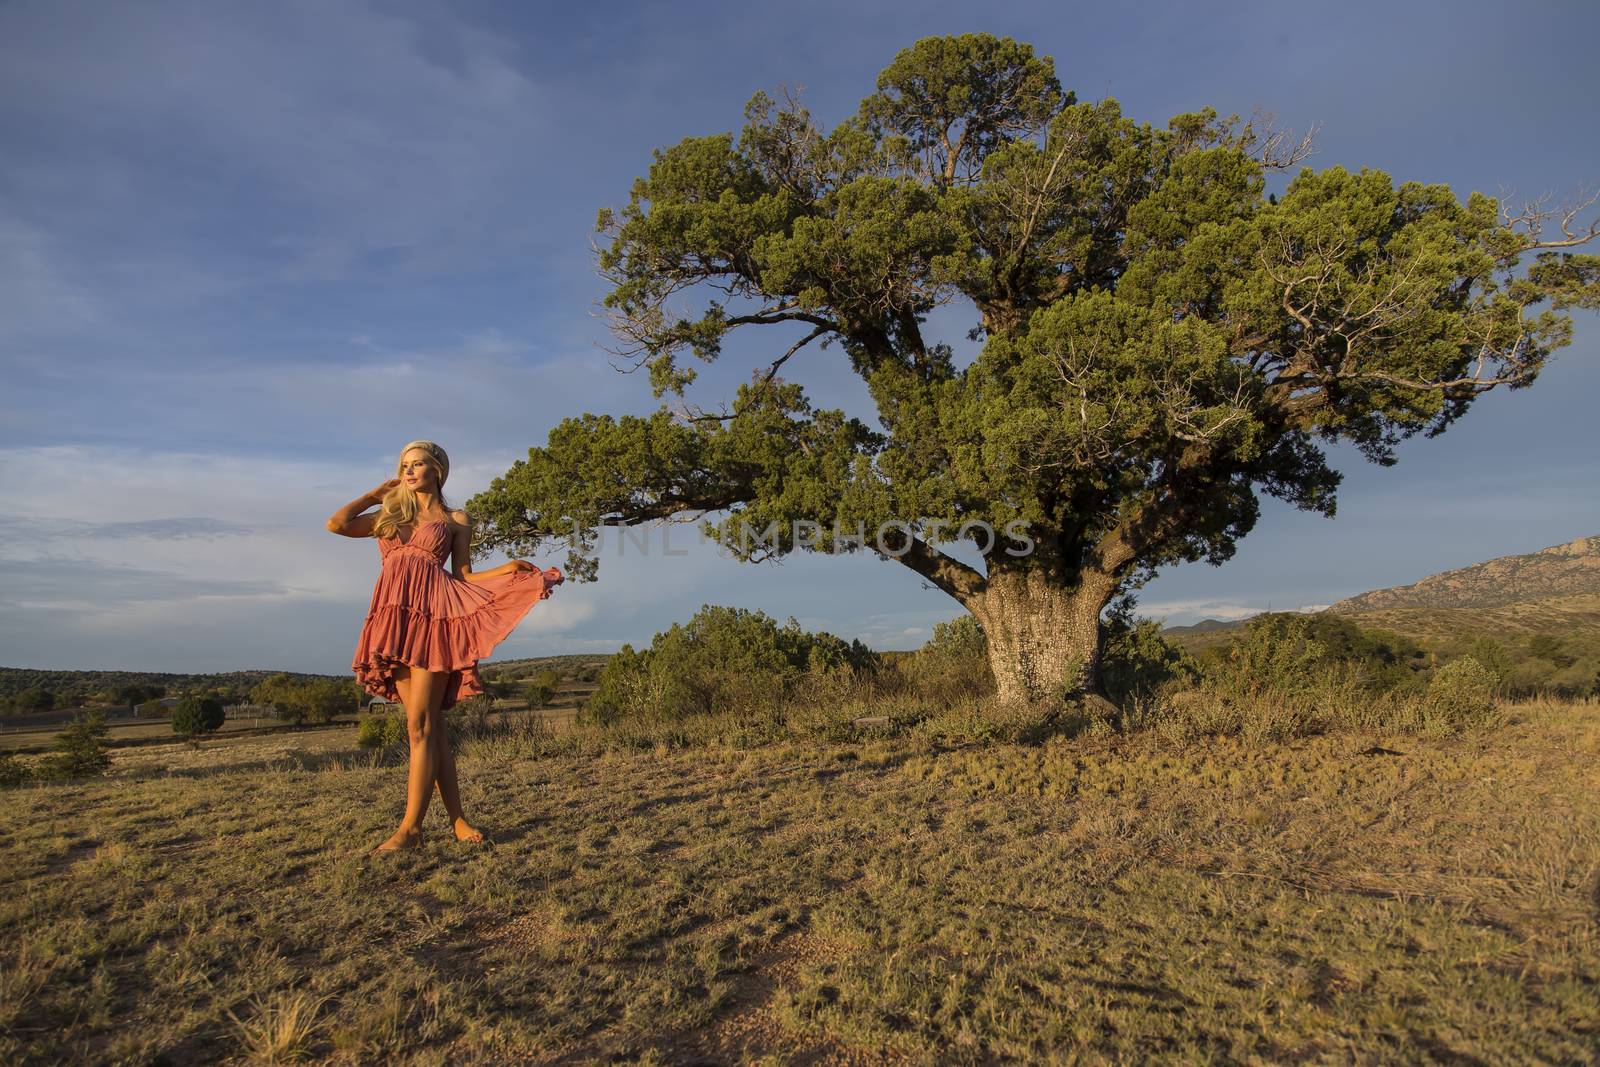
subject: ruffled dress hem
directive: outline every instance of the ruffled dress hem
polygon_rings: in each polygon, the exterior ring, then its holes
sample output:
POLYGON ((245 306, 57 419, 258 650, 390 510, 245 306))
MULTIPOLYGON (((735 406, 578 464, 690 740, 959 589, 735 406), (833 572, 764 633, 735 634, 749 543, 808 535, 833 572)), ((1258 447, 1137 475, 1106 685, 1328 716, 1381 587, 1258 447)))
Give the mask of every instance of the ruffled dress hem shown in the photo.
POLYGON ((433 672, 448 672, 441 707, 446 708, 487 692, 476 665, 506 638, 528 611, 547 593, 543 571, 518 571, 471 583, 449 574, 435 558, 431 574, 421 559, 399 563, 390 552, 385 569, 388 582, 381 578, 364 624, 352 666, 362 690, 395 703, 401 699, 395 684, 397 669, 402 665, 433 672), (389 563, 401 568, 392 572, 389 563))

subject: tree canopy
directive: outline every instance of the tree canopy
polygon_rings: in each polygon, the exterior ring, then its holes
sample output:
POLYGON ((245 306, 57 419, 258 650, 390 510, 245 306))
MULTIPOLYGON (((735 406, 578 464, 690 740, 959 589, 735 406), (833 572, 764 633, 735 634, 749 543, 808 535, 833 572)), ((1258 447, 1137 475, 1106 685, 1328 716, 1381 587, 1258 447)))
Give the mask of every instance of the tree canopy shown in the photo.
MULTIPOLYGON (((469 504, 484 533, 479 547, 532 551, 546 538, 566 537, 572 576, 593 579, 596 528, 692 516, 745 560, 794 551, 793 521, 819 522, 818 550, 839 549, 832 528, 878 530, 893 519, 912 523, 895 557, 972 610, 990 633, 995 662, 1027 660, 1069 614, 1081 623, 1165 563, 1227 559, 1258 518, 1260 493, 1331 516, 1339 483, 1324 446, 1346 440, 1374 463, 1392 463, 1401 440, 1443 432, 1488 389, 1527 387, 1572 333, 1567 309, 1600 307, 1600 257, 1571 252, 1596 234, 1580 211, 1516 210, 1477 192, 1461 202, 1446 185, 1394 181, 1380 170, 1300 167, 1279 196, 1267 193, 1267 174, 1300 164, 1308 144, 1206 107, 1156 126, 1126 117, 1115 100, 1081 102, 1058 83, 1052 60, 1013 40, 975 34, 922 40, 898 54, 855 114, 824 132, 794 97, 750 99, 742 132, 691 137, 660 150, 622 208, 599 211, 600 263, 617 351, 647 370, 654 395, 673 399, 649 416, 574 415, 469 504), (733 331, 760 327, 775 338, 771 359, 716 412, 688 402, 698 362, 716 361, 733 331), (836 344, 870 391, 876 423, 811 404, 801 386, 778 375, 836 344), (1035 549, 972 567, 937 547, 968 522, 999 530, 1015 519, 1027 523, 1035 549), (952 301, 973 308, 970 353, 924 337, 927 314, 952 301), (736 530, 775 523, 776 543, 741 545, 736 530)), ((1079 634, 1076 667, 1089 685, 1095 653, 1079 634)), ((1037 696, 1043 683, 1027 671, 1021 687, 1037 696)))

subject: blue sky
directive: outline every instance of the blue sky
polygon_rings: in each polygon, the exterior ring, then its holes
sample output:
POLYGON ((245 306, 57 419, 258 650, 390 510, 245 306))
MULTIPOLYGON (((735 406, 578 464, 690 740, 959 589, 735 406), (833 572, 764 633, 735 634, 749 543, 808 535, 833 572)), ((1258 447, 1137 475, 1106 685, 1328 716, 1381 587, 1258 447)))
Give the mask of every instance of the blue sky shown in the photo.
MULTIPOLYGON (((597 209, 621 204, 656 146, 737 127, 753 92, 793 85, 824 126, 850 114, 897 51, 926 35, 986 31, 1031 42, 1082 100, 1114 96, 1133 118, 1155 122, 1208 105, 1243 115, 1262 107, 1296 130, 1321 124, 1311 167, 1365 166, 1467 190, 1562 198, 1600 182, 1591 103, 1600 93, 1591 55, 1600 9, 1588 4, 1034 4, 807 4, 803 21, 782 5, 463 3, 10 3, 0 5, 0 358, 5 514, 0 520, 0 666, 200 671, 251 668, 344 672, 379 565, 374 543, 329 536, 321 524, 334 509, 389 476, 398 446, 417 436, 441 441, 453 456, 447 494, 456 504, 483 488, 568 414, 653 410, 646 380, 611 368, 591 242, 597 209)), ((1230 564, 1177 567, 1142 591, 1142 610, 1175 623, 1313 605, 1460 565, 1600 533, 1592 466, 1600 440, 1600 320, 1580 314, 1574 342, 1531 390, 1488 397, 1445 437, 1407 443, 1394 469, 1335 454, 1347 476, 1334 521, 1272 503, 1230 564)), ((668 556, 658 532, 645 550, 608 540, 597 584, 570 584, 535 608, 496 657, 614 649, 688 617, 703 603, 737 604, 887 648, 913 648, 960 607, 892 561, 804 554, 760 567, 722 559, 679 527, 668 556)), ((836 346, 786 366, 820 404, 870 414, 836 346)), ((723 388, 772 358, 771 340, 734 345, 703 383, 723 388)), ((966 319, 955 307, 935 322, 961 351, 966 319)))

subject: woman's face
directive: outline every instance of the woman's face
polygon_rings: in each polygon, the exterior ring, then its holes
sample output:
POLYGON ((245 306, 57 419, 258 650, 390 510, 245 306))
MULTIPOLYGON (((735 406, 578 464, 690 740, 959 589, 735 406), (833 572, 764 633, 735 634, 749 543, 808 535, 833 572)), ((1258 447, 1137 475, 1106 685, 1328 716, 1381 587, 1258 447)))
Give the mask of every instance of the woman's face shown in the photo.
POLYGON ((431 457, 426 451, 420 448, 409 449, 402 457, 399 476, 403 485, 414 491, 437 492, 438 488, 437 470, 431 457))

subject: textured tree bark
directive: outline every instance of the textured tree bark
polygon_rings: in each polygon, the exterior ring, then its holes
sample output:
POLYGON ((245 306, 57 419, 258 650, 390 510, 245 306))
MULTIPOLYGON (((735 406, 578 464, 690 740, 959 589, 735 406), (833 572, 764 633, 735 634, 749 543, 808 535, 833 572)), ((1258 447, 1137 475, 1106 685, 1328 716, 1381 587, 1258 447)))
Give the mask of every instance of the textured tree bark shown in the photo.
POLYGON ((1097 717, 1116 713, 1101 687, 1100 671, 1102 634, 1100 615, 1115 589, 1114 582, 1098 574, 1085 574, 1076 589, 1055 584, 1042 568, 1025 571, 1000 571, 990 575, 983 590, 967 605, 983 626, 987 639, 989 660, 997 686, 997 698, 1001 703, 1040 707, 1050 720, 1075 703, 1097 717))

